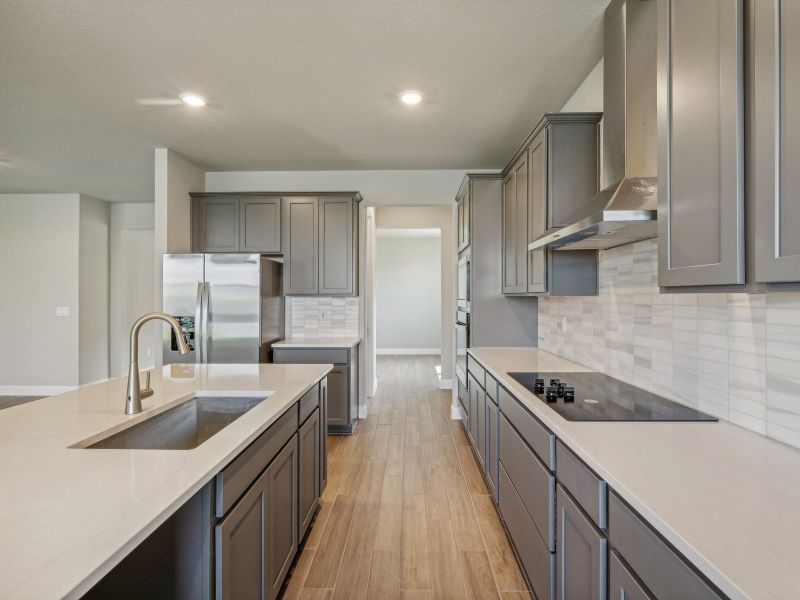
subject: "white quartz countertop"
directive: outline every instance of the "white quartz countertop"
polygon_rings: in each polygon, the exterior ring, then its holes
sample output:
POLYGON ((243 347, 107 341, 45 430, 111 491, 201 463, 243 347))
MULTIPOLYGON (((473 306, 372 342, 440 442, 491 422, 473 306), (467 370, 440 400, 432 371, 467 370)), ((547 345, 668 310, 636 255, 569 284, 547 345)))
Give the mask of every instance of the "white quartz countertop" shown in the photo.
POLYGON ((320 337, 318 338, 290 338, 274 343, 273 346, 279 346, 283 348, 340 348, 349 349, 354 347, 360 343, 361 337, 320 337))
POLYGON ((170 365, 152 375, 153 396, 143 400, 143 413, 129 417, 124 414, 126 379, 117 379, 0 411, 0 598, 37 599, 80 597, 161 524, 331 369, 331 365, 170 365), (103 432, 119 430, 170 408, 200 391, 275 392, 194 450, 140 450, 82 449, 69 447, 103 432))
POLYGON ((537 349, 472 349, 468 352, 595 471, 702 572, 731 598, 790 599, 800 598, 800 562, 797 551, 800 540, 800 451, 726 422, 710 423, 569 422, 506 374, 515 371, 590 371, 585 367, 537 349))

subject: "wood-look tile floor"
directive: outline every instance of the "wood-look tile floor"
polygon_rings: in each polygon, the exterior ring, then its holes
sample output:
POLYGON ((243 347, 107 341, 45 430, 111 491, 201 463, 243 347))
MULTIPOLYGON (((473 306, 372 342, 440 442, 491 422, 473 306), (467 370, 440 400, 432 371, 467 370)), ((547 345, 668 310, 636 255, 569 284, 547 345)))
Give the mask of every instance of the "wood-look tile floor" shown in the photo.
POLYGON ((379 386, 375 397, 368 406, 368 417, 360 422, 352 437, 329 436, 329 480, 316 517, 283 593, 285 600, 386 599, 420 600, 443 599, 488 599, 519 600, 531 598, 459 421, 450 420, 450 390, 439 390, 435 368, 439 363, 438 357, 378 357, 379 386))

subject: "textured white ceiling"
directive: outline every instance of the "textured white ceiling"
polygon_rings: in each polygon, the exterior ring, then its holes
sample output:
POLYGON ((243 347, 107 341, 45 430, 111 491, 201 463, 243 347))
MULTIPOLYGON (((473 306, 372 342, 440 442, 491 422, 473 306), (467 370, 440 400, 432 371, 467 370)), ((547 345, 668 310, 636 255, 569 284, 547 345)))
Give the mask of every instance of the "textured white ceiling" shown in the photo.
POLYGON ((153 147, 167 146, 207 170, 294 170, 495 168, 503 166, 544 111, 558 110, 602 54, 602 14, 608 0, 277 0, 3 0, 0 4, 0 192, 76 191, 116 201, 150 201, 153 194, 153 147), (187 89, 207 95, 210 106, 197 112, 181 106, 143 106, 136 99, 176 96, 187 89), (417 88, 425 94, 424 103, 412 109, 399 103, 396 95, 405 88, 417 88))

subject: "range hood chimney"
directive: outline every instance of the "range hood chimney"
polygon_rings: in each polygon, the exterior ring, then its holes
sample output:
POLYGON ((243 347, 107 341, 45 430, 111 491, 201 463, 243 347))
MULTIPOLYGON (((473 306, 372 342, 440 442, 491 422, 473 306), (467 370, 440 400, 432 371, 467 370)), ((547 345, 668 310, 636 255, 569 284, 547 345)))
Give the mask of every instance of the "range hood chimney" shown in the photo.
POLYGON ((551 229, 529 244, 529 251, 546 247, 560 250, 606 249, 657 236, 657 201, 656 38, 657 0, 613 0, 605 11, 604 24, 603 134, 603 181, 614 183, 586 202, 584 208, 567 220, 571 225, 551 229))

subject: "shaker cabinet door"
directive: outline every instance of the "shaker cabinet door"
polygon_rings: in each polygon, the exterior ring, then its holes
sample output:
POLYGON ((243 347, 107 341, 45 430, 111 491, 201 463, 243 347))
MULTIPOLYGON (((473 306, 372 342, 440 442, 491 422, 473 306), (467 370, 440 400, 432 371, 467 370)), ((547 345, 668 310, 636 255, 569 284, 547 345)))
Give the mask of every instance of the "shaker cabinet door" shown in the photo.
POLYGON ((319 267, 318 258, 318 198, 292 197, 285 200, 285 208, 287 212, 285 223, 286 244, 285 242, 286 264, 284 268, 285 290, 285 295, 300 294, 318 294, 318 286, 319 267))
POLYGON ((608 542, 559 484, 557 488, 557 526, 558 538, 556 546, 557 552, 557 570, 558 586, 557 597, 561 600, 605 600, 607 596, 607 568, 608 542))
POLYGON ((611 550, 609 561, 609 582, 610 598, 613 600, 655 600, 649 592, 628 569, 617 553, 611 550))
POLYGON ((800 113, 796 108, 800 102, 800 3, 793 1, 755 0, 751 16, 753 29, 753 84, 751 96, 753 100, 753 114, 752 157, 753 163, 751 192, 754 199, 756 227, 755 246, 755 281, 767 283, 800 281, 800 237, 796 234, 800 221, 800 202, 797 191, 800 187, 800 170, 796 168, 800 157, 800 113))
MULTIPOLYGON (((534 140, 531 144, 528 154, 529 184, 530 191, 528 211, 528 239, 532 241, 543 235, 547 227, 547 192, 548 188, 547 167, 547 129, 545 128, 534 140)), ((543 293, 547 291, 546 270, 546 249, 529 251, 528 280, 528 291, 532 293, 543 293)))
POLYGON ((266 472, 264 473, 215 528, 215 596, 217 600, 263 600, 266 587, 266 551, 265 542, 268 488, 266 472))
POLYGON ((658 0, 658 131, 659 145, 658 168, 658 206, 659 285, 668 287, 734 284, 744 283, 744 84, 743 0, 658 0))
POLYGON ((302 539, 314 517, 319 502, 320 492, 320 462, 321 458, 320 445, 321 440, 320 433, 320 412, 318 408, 311 415, 299 429, 298 449, 299 471, 298 481, 299 487, 298 495, 299 505, 299 539, 302 539))
POLYGON ((281 199, 277 197, 242 197, 240 201, 240 252, 276 253, 281 252, 281 199))
POLYGON ((264 533, 266 552, 266 583, 265 596, 267 600, 274 600, 277 596, 294 558, 298 548, 298 453, 297 436, 295 435, 273 461, 264 473, 267 479, 266 527, 264 533))
POLYGON ((239 252, 240 234, 239 198, 226 196, 197 198, 193 199, 193 249, 197 252, 239 252))
POLYGON ((353 201, 350 197, 321 197, 319 201, 319 294, 330 295, 353 294, 355 289, 354 277, 355 267, 355 255, 353 201))

